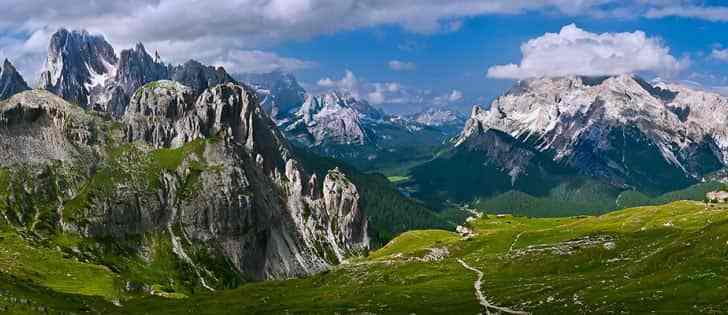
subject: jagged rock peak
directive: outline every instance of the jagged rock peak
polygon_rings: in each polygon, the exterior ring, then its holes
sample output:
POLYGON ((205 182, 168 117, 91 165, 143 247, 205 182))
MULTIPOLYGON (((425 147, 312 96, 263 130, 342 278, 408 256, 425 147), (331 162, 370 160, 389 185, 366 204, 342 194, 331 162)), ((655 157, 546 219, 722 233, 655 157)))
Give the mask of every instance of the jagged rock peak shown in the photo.
POLYGON ((123 50, 118 59, 112 46, 100 35, 92 35, 85 31, 69 31, 61 28, 51 38, 46 69, 41 75, 40 86, 45 89, 83 107, 109 113, 116 117, 123 115, 133 93, 144 84, 155 81, 169 79, 180 82, 190 88, 197 96, 209 87, 230 82, 237 83, 224 69, 205 66, 198 62, 191 60, 182 65, 172 67, 162 63, 158 55, 150 56, 141 42, 131 49, 123 50))
POLYGON ((138 88, 147 83, 168 78, 168 67, 152 58, 147 52, 142 43, 139 43, 132 49, 123 50, 120 55, 118 69, 115 75, 115 79, 121 87, 126 95, 130 95, 135 92, 138 88))
POLYGON ((23 91, 30 89, 26 82, 9 60, 5 59, 3 62, 2 68, 0 68, 0 100, 3 100, 23 91))
POLYGON ((102 35, 93 35, 85 31, 70 31, 62 28, 52 35, 48 50, 48 59, 45 71, 41 73, 40 87, 49 90, 65 99, 85 107, 89 106, 91 90, 105 85, 107 80, 115 74, 118 60, 113 48, 102 35))
POLYGON ((229 75, 223 67, 206 66, 195 60, 189 60, 183 64, 170 68, 169 79, 180 82, 185 85, 193 89, 196 93, 200 93, 209 87, 215 86, 221 84, 230 83, 239 84, 236 80, 229 75))
POLYGON ((260 154, 263 159, 262 164, 267 171, 274 172, 276 168, 282 173, 284 164, 291 156, 290 149, 284 138, 278 131, 272 120, 260 109, 254 92, 247 87, 229 83, 218 85, 207 89, 197 96, 191 88, 176 81, 163 80, 149 83, 140 88, 133 96, 122 118, 127 125, 127 136, 129 141, 143 140, 157 147, 178 147, 193 140, 203 138, 220 137, 227 142, 245 147, 253 156, 260 154))

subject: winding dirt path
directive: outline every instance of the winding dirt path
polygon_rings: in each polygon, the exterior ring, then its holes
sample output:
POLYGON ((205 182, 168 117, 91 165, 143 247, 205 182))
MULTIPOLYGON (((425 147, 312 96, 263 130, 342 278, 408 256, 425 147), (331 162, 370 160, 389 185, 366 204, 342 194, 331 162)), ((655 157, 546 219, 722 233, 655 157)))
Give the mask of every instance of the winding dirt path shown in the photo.
POLYGON ((516 236, 509 248, 506 254, 506 255, 510 255, 512 251, 513 250, 515 245, 523 234, 526 232, 524 231, 522 231, 516 236))
POLYGON ((503 313, 507 314, 511 314, 526 315, 530 313, 526 312, 520 311, 509 309, 511 308, 497 306, 490 303, 486 298, 481 289, 482 281, 484 273, 478 269, 472 267, 466 263, 461 259, 456 260, 465 268, 476 273, 478 276, 474 284, 476 295, 480 305, 485 309, 486 314, 490 315, 492 313, 489 311, 494 310, 498 314, 503 313))

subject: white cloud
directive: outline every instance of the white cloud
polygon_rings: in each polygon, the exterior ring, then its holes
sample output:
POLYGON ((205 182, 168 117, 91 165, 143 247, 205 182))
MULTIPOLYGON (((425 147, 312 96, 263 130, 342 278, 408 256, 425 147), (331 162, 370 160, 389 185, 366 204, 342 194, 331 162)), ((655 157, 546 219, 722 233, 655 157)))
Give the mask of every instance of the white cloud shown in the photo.
POLYGON ((537 11, 566 15, 615 16, 625 14, 620 12, 642 12, 638 10, 625 10, 625 7, 644 6, 645 0, 627 0, 618 9, 605 0, 448 0, 402 0, 394 1, 372 0, 240 0, 216 1, 212 6, 209 1, 189 0, 131 0, 127 1, 109 0, 73 0, 57 1, 35 0, 2 0, 3 17, 0 21, 0 49, 13 59, 26 58, 42 58, 45 51, 31 50, 18 51, 7 47, 9 41, 28 41, 47 44, 48 31, 63 27, 83 29, 102 34, 117 48, 131 47, 140 40, 151 50, 156 49, 171 62, 182 62, 191 57, 207 63, 219 61, 235 64, 234 52, 262 50, 280 42, 305 39, 321 35, 356 29, 386 25, 394 25, 414 33, 431 33, 457 31, 469 17, 493 14, 520 14, 537 11), (30 41, 31 35, 38 36, 30 41))
POLYGON ((344 75, 341 79, 323 78, 317 82, 317 86, 309 90, 313 93, 322 93, 332 91, 338 91, 351 94, 354 98, 363 99, 375 105, 400 104, 419 104, 425 102, 428 93, 425 91, 405 86, 397 82, 370 82, 360 79, 351 70, 346 70, 344 75))
POLYGON ((672 5, 656 8, 651 8, 645 13, 645 17, 654 19, 668 17, 677 17, 701 19, 716 22, 723 22, 728 21, 728 7, 718 6, 709 6, 687 5, 680 4, 678 5, 672 5))
POLYGON ((409 62, 397 60, 392 60, 388 62, 388 65, 391 70, 398 71, 411 71, 416 69, 416 64, 412 62, 409 62))
POLYGON ((433 98, 431 103, 436 106, 444 106, 448 105, 462 101, 464 96, 462 92, 458 90, 454 89, 447 93, 433 98))
POLYGON ((619 33, 609 33, 595 34, 581 29, 572 24, 563 27, 559 33, 547 33, 542 36, 528 41, 521 46, 523 58, 519 64, 498 65, 489 68, 487 72, 488 77, 495 78, 521 79, 533 77, 576 75, 614 75, 639 72, 651 72, 666 76, 674 75, 688 66, 689 60, 685 58, 679 60, 672 56, 669 49, 659 38, 649 37, 642 31, 619 33))
POLYGON ((359 81, 356 77, 352 71, 346 69, 344 77, 338 80, 327 78, 320 79, 317 83, 318 86, 327 90, 333 90, 345 92, 350 93, 353 97, 358 98, 362 97, 360 92, 361 88, 359 81))
POLYGON ((251 51, 231 51, 219 58, 214 64, 224 66, 227 71, 231 73, 265 73, 279 70, 288 72, 315 67, 317 63, 291 58, 282 57, 276 54, 268 52, 255 50, 251 51))
POLYGON ((463 94, 461 91, 457 90, 453 90, 448 96, 448 101, 452 102, 456 102, 462 100, 463 98, 463 94))
POLYGON ((715 48, 717 49, 713 49, 710 55, 712 58, 717 59, 723 61, 728 61, 728 49, 721 49, 715 48))

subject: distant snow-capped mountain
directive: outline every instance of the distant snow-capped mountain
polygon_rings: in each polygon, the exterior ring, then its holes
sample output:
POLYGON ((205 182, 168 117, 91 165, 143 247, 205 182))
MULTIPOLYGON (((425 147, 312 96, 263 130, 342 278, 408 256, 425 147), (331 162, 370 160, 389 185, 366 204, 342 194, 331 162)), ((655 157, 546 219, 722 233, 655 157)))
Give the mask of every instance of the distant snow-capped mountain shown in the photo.
POLYGON ((458 125, 461 129, 467 118, 458 112, 449 109, 439 108, 429 108, 425 110, 409 116, 408 118, 418 123, 429 126, 436 126, 436 127, 452 125, 458 125))
POLYGON ((540 152, 548 152, 556 162, 573 167, 586 175, 605 177, 616 185, 637 186, 647 181, 656 186, 673 186, 669 183, 661 183, 661 177, 682 175, 680 182, 698 180, 707 173, 721 168, 728 163, 728 98, 712 93, 695 90, 681 85, 660 83, 654 86, 638 77, 624 75, 607 78, 587 78, 575 77, 524 81, 494 101, 489 110, 475 108, 465 128, 457 141, 458 145, 488 129, 499 130, 532 145, 540 152), (644 167, 659 166, 668 173, 657 174, 645 172, 644 167), (640 165, 641 160, 648 158, 659 165, 640 165), (649 155, 633 156, 639 148, 649 155))
POLYGON ((268 73, 263 73, 259 74, 255 73, 242 74, 235 76, 240 82, 244 82, 255 89, 264 110, 275 120, 284 119, 289 116, 304 103, 306 96, 306 92, 300 85, 294 76, 291 74, 280 71, 275 71, 268 73))
POLYGON ((386 114, 380 109, 374 107, 364 100, 358 99, 348 93, 334 91, 317 95, 306 94, 305 100, 301 106, 290 110, 290 115, 277 116, 278 123, 291 140, 321 154, 342 159, 362 168, 368 168, 384 160, 393 160, 421 159, 431 155, 433 148, 440 145, 453 135, 436 127, 419 123, 407 117, 386 114))
POLYGON ((463 131, 454 141, 450 152, 414 171, 414 180, 423 191, 447 190, 446 185, 466 179, 448 179, 449 174, 456 176, 458 172, 438 170, 469 166, 467 174, 474 174, 472 186, 480 188, 458 197, 463 200, 497 195, 512 190, 525 192, 535 196, 555 194, 575 196, 584 192, 586 181, 596 181, 618 190, 633 190, 655 194, 681 189, 699 182, 728 165, 728 97, 682 85, 662 82, 650 83, 631 75, 593 78, 579 77, 544 78, 521 81, 485 109, 475 105, 463 131), (431 171, 446 174, 436 180, 430 176, 431 171))
POLYGON ((371 125, 384 117, 383 113, 377 109, 370 106, 368 102, 356 99, 351 95, 338 92, 332 92, 317 96, 307 95, 305 101, 292 116, 291 121, 285 124, 284 130, 294 135, 295 138, 308 145, 337 144, 355 144, 359 145, 370 144, 374 142, 374 134, 366 125, 371 125))

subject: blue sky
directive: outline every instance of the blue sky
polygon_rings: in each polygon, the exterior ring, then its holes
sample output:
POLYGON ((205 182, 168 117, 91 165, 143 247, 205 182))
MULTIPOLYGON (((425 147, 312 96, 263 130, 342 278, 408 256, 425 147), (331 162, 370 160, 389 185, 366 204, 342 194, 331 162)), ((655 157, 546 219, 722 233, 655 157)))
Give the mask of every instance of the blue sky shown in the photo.
MULTIPOLYGON (((532 13, 523 15, 485 16, 467 19, 460 30, 454 32, 424 35, 408 33, 397 27, 377 27, 325 36, 305 41, 288 43, 275 48, 280 54, 318 62, 318 66, 295 72, 300 80, 312 85, 322 77, 338 78, 344 76, 344 69, 349 69, 359 77, 374 82, 399 82, 406 86, 432 90, 434 94, 443 94, 455 89, 463 91, 463 100, 452 105, 461 110, 467 110, 475 103, 488 103, 513 85, 513 80, 487 78, 486 73, 488 68, 493 65, 517 62, 521 59, 520 44, 549 32, 557 33, 563 26, 573 23, 584 30, 595 33, 644 31, 648 36, 660 38, 673 56, 690 58, 690 66, 669 79, 697 81, 709 88, 719 88, 728 84, 728 62, 711 57, 711 52, 720 45, 728 46, 728 23, 706 21, 686 18, 644 19, 596 19, 588 17, 567 17, 532 13), (417 69, 410 71, 393 71, 388 66, 389 60, 399 60, 414 63, 417 69)), ((648 71, 639 74, 649 78, 656 77, 656 73, 648 71)))
POLYGON ((105 36, 119 51, 141 41, 150 51, 157 50, 167 62, 176 63, 191 58, 226 67, 229 72, 262 72, 277 70, 293 72, 310 92, 317 93, 333 89, 346 90, 390 112, 415 111, 428 106, 443 106, 468 111, 473 104, 487 104, 517 80, 530 77, 581 74, 595 75, 634 72, 649 78, 660 76, 675 80, 697 82, 706 88, 721 92, 728 91, 728 7, 721 1, 664 0, 532 0, 448 0, 239 0, 221 1, 212 6, 203 0, 134 0, 122 2, 108 0, 51 2, 36 0, 7 0, 9 11, 0 22, 0 58, 10 58, 29 82, 34 82, 43 66, 48 39, 57 28, 85 29, 105 36))

